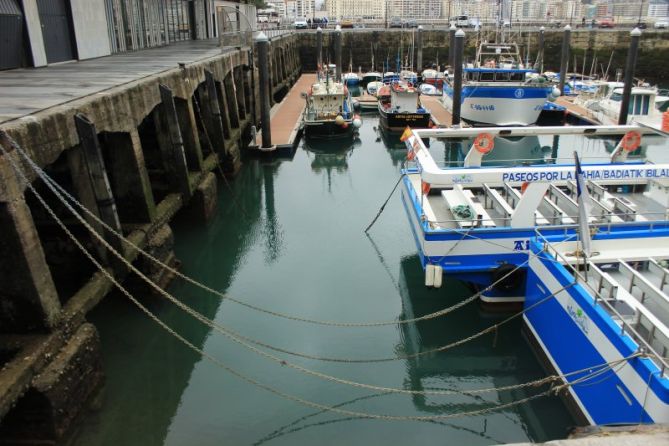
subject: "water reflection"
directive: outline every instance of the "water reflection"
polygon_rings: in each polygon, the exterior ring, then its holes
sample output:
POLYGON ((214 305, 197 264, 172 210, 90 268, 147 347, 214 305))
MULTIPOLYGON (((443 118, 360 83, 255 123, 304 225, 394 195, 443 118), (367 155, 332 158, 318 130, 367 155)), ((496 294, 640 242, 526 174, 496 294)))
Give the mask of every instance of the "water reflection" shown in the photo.
MULTIPOLYGON (((445 398, 416 393, 412 398, 415 407, 422 412, 438 414, 480 410, 491 406, 509 403, 545 391, 546 387, 476 394, 468 393, 468 390, 508 386, 543 378, 527 344, 517 335, 521 329, 520 319, 499 328, 497 333, 482 337, 446 351, 412 358, 407 361, 407 388, 414 390, 457 390, 457 394, 445 398)), ((398 351, 408 355, 426 351, 463 339, 499 322, 509 315, 482 313, 476 302, 445 316, 426 321, 401 325, 402 344, 397 347, 398 351)), ((456 303, 472 293, 463 283, 452 279, 445 282, 442 289, 449 289, 448 296, 439 290, 429 289, 423 285, 423 271, 418 255, 402 258, 400 270, 400 292, 402 300, 402 319, 410 319, 434 312, 456 303)), ((494 413, 482 415, 485 419, 503 417, 506 423, 511 423, 526 432, 530 438, 551 438, 565 433, 556 431, 536 415, 541 413, 543 419, 561 420, 558 425, 569 424, 570 416, 563 407, 556 403, 556 397, 545 397, 494 413)), ((477 433, 484 438, 488 436, 484 428, 477 433)))
POLYGON ((357 134, 350 140, 322 140, 317 142, 306 139, 303 142, 304 149, 310 154, 312 171, 316 173, 325 172, 327 179, 328 190, 331 191, 333 173, 337 173, 341 174, 347 171, 349 166, 348 162, 355 148, 361 146, 361 140, 357 134))

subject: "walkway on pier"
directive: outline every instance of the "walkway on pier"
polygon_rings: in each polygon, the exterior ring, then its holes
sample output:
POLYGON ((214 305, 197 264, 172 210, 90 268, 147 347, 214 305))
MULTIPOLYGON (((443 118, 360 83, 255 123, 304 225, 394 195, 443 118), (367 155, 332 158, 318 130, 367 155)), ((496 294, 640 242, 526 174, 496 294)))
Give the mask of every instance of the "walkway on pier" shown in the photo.
POLYGON ((565 96, 561 96, 556 99, 556 104, 566 107, 569 113, 570 113, 585 121, 590 121, 594 125, 601 125, 597 119, 593 116, 591 111, 577 104, 573 104, 573 99, 565 96))
POLYGON ((430 111, 432 120, 435 125, 439 127, 450 127, 452 123, 452 114, 444 107, 440 96, 435 96, 421 95, 420 99, 423 106, 430 111))
POLYGON ((100 92, 175 68, 180 63, 188 64, 215 56, 219 56, 222 52, 217 39, 178 42, 166 46, 116 54, 99 58, 51 65, 43 68, 29 68, 0 71, 0 124, 87 96, 100 92))
MULTIPOLYGON (((273 106, 270 113, 271 118, 270 120, 272 145, 277 148, 288 147, 293 147, 297 139, 301 124, 301 116, 306 105, 305 99, 301 97, 301 92, 306 92, 315 83, 317 78, 315 73, 302 74, 282 101, 273 106)), ((256 141, 259 148, 262 144, 261 132, 258 132, 256 141)))

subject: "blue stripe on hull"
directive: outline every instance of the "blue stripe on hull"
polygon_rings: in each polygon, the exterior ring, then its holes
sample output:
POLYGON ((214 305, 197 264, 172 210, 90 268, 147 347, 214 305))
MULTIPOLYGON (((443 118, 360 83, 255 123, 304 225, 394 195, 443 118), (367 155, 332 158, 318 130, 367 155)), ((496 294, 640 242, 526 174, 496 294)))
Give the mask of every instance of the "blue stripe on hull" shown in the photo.
MULTIPOLYGON (((552 90, 552 87, 547 87, 525 86, 520 85, 514 86, 483 86, 470 85, 462 87, 462 98, 491 98, 514 99, 520 100, 527 99, 536 99, 540 98, 547 99, 552 90)), ((452 99, 453 93, 453 88, 445 85, 444 90, 452 99)))
MULTIPOLYGON (((637 346, 629 337, 620 335, 621 329, 611 319, 602 307, 592 305, 592 297, 579 285, 574 285, 567 292, 573 300, 574 311, 581 311, 583 316, 582 325, 577 324, 575 320, 555 298, 551 298, 526 313, 525 320, 542 343, 545 352, 563 374, 601 364, 606 361, 596 346, 586 333, 596 329, 600 330, 621 357, 627 357, 636 351, 637 346)), ((629 383, 623 382, 619 376, 610 371, 592 380, 590 385, 577 385, 572 388, 590 419, 597 424, 655 422, 635 397, 629 389, 629 383)), ((534 270, 529 269, 527 279, 525 306, 529 307, 549 295, 549 287, 539 278, 534 270)), ((561 266, 550 260, 542 259, 541 264, 563 287, 572 282, 571 275, 561 266)), ((658 369, 650 360, 636 358, 627 362, 645 383, 650 374, 658 369)), ((650 390, 665 404, 669 403, 669 391, 666 381, 662 384, 655 373, 650 381, 650 390)), ((569 377, 570 382, 587 375, 580 374, 569 377)), ((540 249, 536 243, 532 248, 536 254, 540 249)))

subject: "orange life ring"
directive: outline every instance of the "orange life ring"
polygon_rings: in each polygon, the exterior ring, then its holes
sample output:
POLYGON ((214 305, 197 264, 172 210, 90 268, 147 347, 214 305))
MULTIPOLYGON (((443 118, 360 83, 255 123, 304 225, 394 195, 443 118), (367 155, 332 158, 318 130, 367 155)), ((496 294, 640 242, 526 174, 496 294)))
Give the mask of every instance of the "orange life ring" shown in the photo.
POLYGON ((494 137, 489 133, 481 133, 476 136, 474 142, 474 146, 476 150, 483 154, 486 154, 493 150, 494 146, 494 137))
POLYGON ((525 194, 524 193, 529 185, 531 183, 527 182, 523 182, 521 185, 521 194, 525 194))
POLYGON ((428 195, 430 191, 431 187, 430 183, 425 182, 421 181, 421 184, 422 192, 424 195, 428 195))
POLYGON ((641 134, 637 131, 632 130, 626 133, 623 137, 621 143, 622 148, 626 151, 629 152, 636 150, 641 144, 641 134))

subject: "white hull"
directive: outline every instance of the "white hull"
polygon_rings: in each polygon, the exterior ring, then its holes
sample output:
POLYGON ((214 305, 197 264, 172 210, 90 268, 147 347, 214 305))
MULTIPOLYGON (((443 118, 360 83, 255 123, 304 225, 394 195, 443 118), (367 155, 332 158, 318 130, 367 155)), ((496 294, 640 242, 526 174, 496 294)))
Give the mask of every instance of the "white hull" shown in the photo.
MULTIPOLYGON (((496 126, 526 126, 535 124, 546 101, 545 98, 514 99, 504 98, 480 98, 465 98, 461 107, 461 118, 468 122, 478 124, 484 124, 496 126)), ((442 97, 445 107, 452 112, 452 99, 448 94, 444 93, 442 97)))

